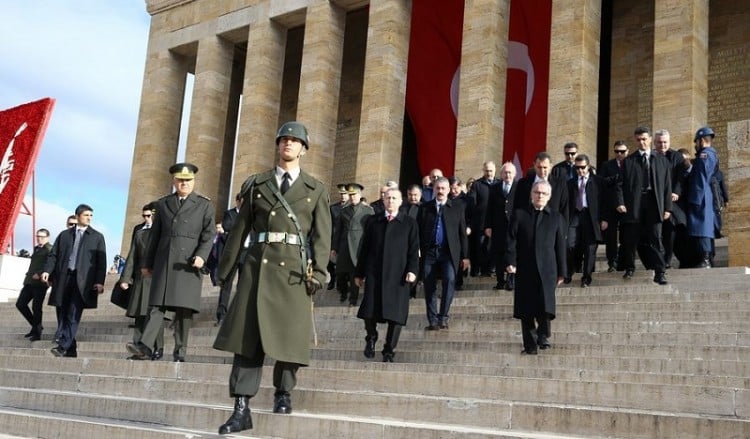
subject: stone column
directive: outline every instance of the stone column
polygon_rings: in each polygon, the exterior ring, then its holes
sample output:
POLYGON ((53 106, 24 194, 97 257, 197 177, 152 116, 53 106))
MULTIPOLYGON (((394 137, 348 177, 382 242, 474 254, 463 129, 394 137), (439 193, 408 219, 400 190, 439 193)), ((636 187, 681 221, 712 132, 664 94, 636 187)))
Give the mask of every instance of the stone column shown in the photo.
MULTIPOLYGON (((193 163, 200 168, 196 178, 195 191, 214 200, 219 198, 219 187, 225 139, 234 47, 232 43, 217 36, 209 36, 199 41, 197 53, 194 84, 186 149, 186 161, 193 163)), ((215 207, 218 215, 225 210, 221 203, 216 203, 215 207)))
MULTIPOLYGON (((149 50, 147 54, 133 158, 122 244, 122 255, 127 254, 134 225, 141 222, 140 214, 143 205, 170 193, 172 180, 167 170, 176 160, 187 71, 187 65, 183 58, 167 50, 155 52, 149 50)), ((154 38, 152 34, 149 43, 149 48, 154 44, 154 38)))
POLYGON ((235 193, 239 190, 242 183, 249 175, 272 168, 276 162, 276 151, 274 141, 279 122, 280 100, 287 31, 283 26, 271 20, 260 20, 249 27, 243 93, 236 151, 233 187, 235 193))
POLYGON ((692 145, 694 132, 701 126, 706 124, 708 116, 707 94, 708 86, 708 50, 709 0, 661 0, 655 2, 654 27, 653 113, 653 130, 664 128, 670 131, 672 145, 692 145))
POLYGON ((597 139, 599 63, 599 51, 601 28, 601 0, 555 0, 552 4, 552 16, 549 97, 548 108, 547 141, 546 148, 556 162, 563 159, 563 145, 572 140, 578 144, 580 152, 588 154, 592 163, 596 163, 597 139))
POLYGON ((481 173, 481 163, 493 159, 500 166, 502 159, 502 149, 505 112, 508 27, 510 8, 510 0, 465 0, 461 63, 455 167, 455 175, 467 176, 481 173))
POLYGON ((725 168, 725 182, 729 191, 729 208, 723 216, 722 232, 728 239, 729 266, 750 266, 750 206, 750 170, 747 165, 750 161, 750 120, 728 122, 727 139, 728 163, 725 168))
POLYGON ((407 0, 371 0, 369 8, 369 25, 368 29, 361 116, 358 145, 357 164, 355 173, 356 181, 364 185, 366 198, 373 201, 379 198, 379 189, 385 180, 399 180, 403 129, 407 63, 410 30, 411 2, 407 0))
POLYGON ((304 169, 330 186, 333 174, 333 163, 336 140, 336 134, 346 15, 344 10, 326 0, 312 0, 308 6, 306 18, 297 112, 297 119, 305 124, 311 136, 311 149, 303 160, 304 169))

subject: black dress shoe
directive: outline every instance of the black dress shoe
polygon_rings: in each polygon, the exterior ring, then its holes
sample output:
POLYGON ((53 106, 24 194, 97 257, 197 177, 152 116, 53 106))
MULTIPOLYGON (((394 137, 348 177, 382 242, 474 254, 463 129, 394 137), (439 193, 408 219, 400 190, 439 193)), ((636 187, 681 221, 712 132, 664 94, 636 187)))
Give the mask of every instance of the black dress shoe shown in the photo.
POLYGON ((429 325, 424 328, 424 329, 428 331, 434 331, 439 329, 439 326, 435 325, 429 325))
POLYGON ((503 282, 499 282, 492 288, 495 290, 501 290, 505 288, 505 284, 503 282))
POLYGON ((152 352, 150 348, 141 342, 136 343, 130 342, 126 344, 126 349, 134 356, 145 358, 151 358, 152 352))
POLYGON ((364 350, 364 356, 367 358, 374 358, 375 354, 375 344, 377 339, 366 339, 366 344, 364 350))
POLYGON ((624 275, 623 274, 623 279, 630 279, 632 278, 634 274, 634 270, 630 269, 626 269, 624 275))
POLYGON ((185 362, 185 357, 178 354, 173 354, 173 361, 176 362, 185 362))
POLYGON ((581 281, 581 288, 586 288, 590 285, 592 281, 590 278, 584 277, 581 281))
POLYGON ((328 284, 327 289, 329 291, 333 290, 335 288, 335 284, 336 283, 332 282, 328 284))
POLYGON ((77 350, 75 349, 70 349, 66 350, 60 346, 59 345, 56 347, 51 349, 52 354, 57 357, 77 358, 77 350))
POLYGON ((277 391, 274 396, 274 402, 273 413, 282 414, 292 414, 292 408, 290 394, 287 392, 277 391))
POLYGON ((653 280, 654 282, 659 284, 660 285, 665 285, 668 283, 665 276, 665 273, 661 272, 663 273, 656 273, 653 280))
POLYGON ((572 279, 571 277, 566 277, 563 279, 563 283, 566 284, 567 284, 571 283, 572 279))
POLYGON ((24 335, 24 338, 28 338, 32 337, 32 336, 34 333, 34 328, 32 328, 28 333, 24 335))
POLYGON ((538 348, 543 350, 547 349, 551 347, 551 345, 547 337, 546 336, 542 336, 537 339, 538 348))
POLYGON ((163 356, 163 348, 159 348, 154 351, 150 358, 152 361, 156 361, 160 360, 163 356))
POLYGON ((134 355, 132 355, 126 358, 127 360, 136 361, 142 361, 146 359, 145 357, 141 357, 134 355))
POLYGON ((613 265, 609 265, 607 271, 609 273, 615 272, 616 270, 615 266, 613 265))
POLYGON ((227 421, 219 427, 218 434, 227 434, 254 428, 253 427, 249 406, 249 396, 239 396, 235 398, 234 411, 227 421))
POLYGON ((525 349, 521 351, 521 354, 530 355, 538 355, 538 353, 537 349, 525 349))
POLYGON ((447 323, 444 323, 439 326, 440 329, 445 329, 445 330, 449 329, 449 327, 447 323))
POLYGON ((393 359, 395 354, 392 352, 384 352, 383 355, 383 362, 393 362, 393 359))

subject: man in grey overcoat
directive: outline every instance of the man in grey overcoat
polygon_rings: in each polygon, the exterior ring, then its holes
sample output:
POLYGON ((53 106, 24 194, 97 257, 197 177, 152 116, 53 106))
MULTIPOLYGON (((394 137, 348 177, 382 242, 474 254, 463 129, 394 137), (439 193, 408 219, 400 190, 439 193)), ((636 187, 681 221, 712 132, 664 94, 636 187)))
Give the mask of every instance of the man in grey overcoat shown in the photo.
POLYGON ((313 331, 311 297, 325 282, 331 242, 331 220, 328 189, 322 183, 300 168, 300 159, 309 149, 309 137, 305 126, 298 122, 287 122, 277 131, 276 142, 279 160, 276 168, 251 176, 245 183, 242 190, 244 201, 220 260, 218 278, 223 283, 238 258, 246 237, 252 234, 253 238, 241 270, 236 292, 214 343, 214 348, 234 353, 233 365, 229 380, 229 393, 235 398, 233 414, 218 430, 221 435, 253 428, 248 401, 258 392, 265 355, 275 358, 273 381, 275 389, 273 413, 288 414, 292 411, 290 391, 296 386, 296 371, 310 362, 310 344, 313 331))
POLYGON ((145 328, 139 341, 126 344, 128 351, 136 357, 152 357, 152 349, 162 328, 165 312, 174 311, 173 323, 175 344, 172 358, 176 362, 184 362, 193 314, 200 311, 203 280, 201 271, 210 252, 215 228, 213 203, 207 198, 194 192, 194 180, 198 167, 189 163, 177 163, 168 170, 172 174, 175 192, 156 201, 150 241, 142 272, 145 277, 151 276, 149 304, 152 308, 145 328))

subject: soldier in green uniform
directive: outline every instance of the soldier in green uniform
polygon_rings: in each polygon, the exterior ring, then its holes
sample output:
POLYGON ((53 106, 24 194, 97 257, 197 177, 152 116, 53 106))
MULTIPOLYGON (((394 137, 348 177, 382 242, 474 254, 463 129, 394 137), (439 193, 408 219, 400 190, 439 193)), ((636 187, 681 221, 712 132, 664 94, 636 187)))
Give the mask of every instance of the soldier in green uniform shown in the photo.
POLYGON ((212 202, 204 196, 194 193, 194 178, 199 169, 191 163, 178 163, 168 169, 173 176, 175 192, 156 201, 150 242, 142 270, 143 276, 152 276, 149 300, 149 306, 153 307, 139 342, 127 343, 127 350, 137 358, 151 357, 154 344, 161 329, 166 311, 174 311, 173 321, 175 344, 173 354, 174 361, 181 362, 185 360, 192 315, 200 311, 200 303, 203 281, 201 271, 210 252, 215 228, 214 219, 215 210, 212 202))
POLYGON ((273 382, 275 390, 273 413, 289 414, 292 410, 290 392, 295 386, 298 367, 309 365, 312 328, 311 296, 325 281, 331 238, 331 221, 328 189, 319 181, 300 169, 300 159, 309 149, 309 137, 305 126, 298 122, 286 122, 278 131, 276 138, 279 161, 275 168, 250 177, 243 185, 243 204, 220 259, 218 278, 223 281, 237 260, 246 237, 252 233, 253 239, 246 257, 234 297, 215 341, 214 348, 235 353, 229 381, 230 395, 235 398, 234 413, 219 429, 220 435, 253 428, 248 401, 258 392, 265 354, 275 359, 273 382))

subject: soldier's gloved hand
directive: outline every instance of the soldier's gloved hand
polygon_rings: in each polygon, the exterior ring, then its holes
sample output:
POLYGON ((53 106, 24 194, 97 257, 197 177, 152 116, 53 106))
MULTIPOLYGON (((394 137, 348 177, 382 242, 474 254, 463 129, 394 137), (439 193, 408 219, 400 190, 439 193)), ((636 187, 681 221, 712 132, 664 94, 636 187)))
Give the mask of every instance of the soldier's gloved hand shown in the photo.
POLYGON ((317 291, 321 289, 322 287, 321 283, 316 279, 315 278, 311 278, 311 279, 305 281, 306 285, 307 293, 310 296, 315 295, 317 291))

